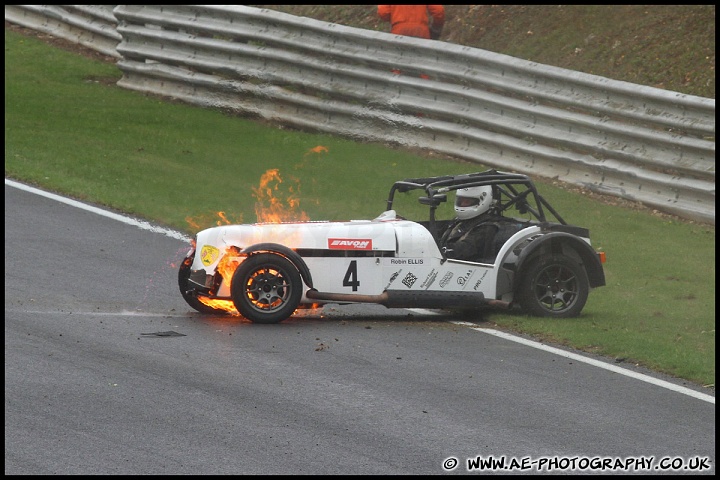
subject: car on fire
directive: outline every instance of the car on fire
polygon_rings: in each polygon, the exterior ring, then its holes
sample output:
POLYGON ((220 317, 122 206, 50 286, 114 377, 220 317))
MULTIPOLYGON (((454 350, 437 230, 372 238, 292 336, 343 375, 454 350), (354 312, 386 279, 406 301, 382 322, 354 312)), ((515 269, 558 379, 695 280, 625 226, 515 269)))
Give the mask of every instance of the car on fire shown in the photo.
POLYGON ((232 306, 245 318, 255 323, 272 324, 288 319, 298 309, 319 307, 325 304, 373 303, 390 308, 420 308, 458 310, 515 307, 528 315, 562 318, 576 317, 582 312, 592 288, 605 285, 603 265, 606 256, 592 248, 588 229, 567 223, 538 191, 530 178, 522 174, 489 170, 477 173, 408 179, 395 182, 390 189, 384 212, 372 220, 283 222, 217 226, 198 232, 179 269, 178 280, 181 295, 193 309, 206 314, 227 313, 232 306), (510 219, 515 228, 495 242, 494 257, 477 262, 448 258, 439 245, 439 238, 452 219, 439 218, 437 210, 455 190, 478 186, 492 186, 494 213, 510 219), (417 196, 411 200, 417 208, 423 207, 425 218, 415 221, 404 218, 394 208, 397 194, 417 196))

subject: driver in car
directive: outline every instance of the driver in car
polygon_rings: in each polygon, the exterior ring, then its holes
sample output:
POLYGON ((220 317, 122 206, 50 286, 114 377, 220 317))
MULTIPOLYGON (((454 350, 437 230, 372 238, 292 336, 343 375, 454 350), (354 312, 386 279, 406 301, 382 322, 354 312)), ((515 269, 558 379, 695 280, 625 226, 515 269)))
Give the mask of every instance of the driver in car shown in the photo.
POLYGON ((454 209, 457 216, 448 226, 442 236, 440 242, 441 251, 448 258, 487 263, 492 263, 503 244, 512 234, 521 228, 520 224, 497 213, 497 209, 494 205, 493 187, 489 185, 457 189, 454 209))

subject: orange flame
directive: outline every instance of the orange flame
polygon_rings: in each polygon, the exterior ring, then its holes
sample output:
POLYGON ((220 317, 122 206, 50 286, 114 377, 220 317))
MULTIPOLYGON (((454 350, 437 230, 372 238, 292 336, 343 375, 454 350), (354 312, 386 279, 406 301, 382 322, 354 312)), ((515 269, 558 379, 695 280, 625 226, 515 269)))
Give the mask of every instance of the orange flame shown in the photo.
POLYGON ((309 149, 303 156, 303 160, 295 165, 295 169, 299 169, 304 168, 306 163, 310 156, 314 154, 319 155, 324 153, 328 153, 329 151, 328 147, 323 146, 319 145, 309 149))
MULTIPOLYGON (((282 195, 280 191, 280 186, 283 182, 278 169, 269 169, 261 176, 258 188, 252 188, 254 197, 256 198, 255 211, 257 218, 257 223, 278 223, 294 221, 307 221, 310 217, 304 212, 299 210, 300 206, 300 188, 299 181, 295 180, 295 185, 288 186, 286 194, 282 195)), ((234 216, 238 218, 231 218, 223 211, 214 212, 212 217, 205 215, 194 217, 185 217, 187 224, 196 231, 202 230, 213 224, 217 226, 243 223, 241 214, 234 216)), ((306 154, 327 152, 328 148, 320 145, 310 149, 306 154)))
POLYGON ((185 219, 189 226, 193 228, 196 231, 203 230, 213 223, 217 226, 234 224, 238 224, 242 223, 242 215, 237 215, 237 218, 233 220, 228 217, 225 212, 220 211, 210 215, 201 215, 197 217, 186 217, 185 219))
POLYGON ((221 274, 224 283, 230 287, 233 275, 240 262, 240 254, 237 247, 232 246, 227 248, 216 268, 217 272, 221 274))
MULTIPOLYGON (((215 270, 222 276, 224 284, 231 288, 232 277, 235 271, 240 262, 239 249, 232 246, 226 249, 215 270)), ((198 299, 204 304, 218 310, 223 310, 235 315, 239 315, 232 300, 228 300, 210 299, 206 297, 198 296, 198 299)))
POLYGON ((324 146, 319 145, 317 146, 312 148, 305 154, 307 155, 310 153, 325 153, 330 152, 328 148, 324 146))
POLYGON ((201 296, 197 296, 198 300, 202 303, 214 309, 219 310, 225 311, 235 316, 240 316, 239 312, 237 311, 232 300, 209 299, 209 298, 201 296))
POLYGON ((295 187, 291 186, 287 188, 288 194, 284 200, 278 196, 279 190, 279 185, 283 182, 278 169, 269 169, 262 176, 258 188, 252 189, 257 200, 255 207, 258 223, 279 223, 291 221, 307 221, 309 218, 306 213, 298 210, 300 204, 299 193, 299 183, 295 187))
MULTIPOLYGON (((278 169, 269 169, 261 177, 259 186, 253 189, 253 193, 257 201, 255 207, 258 223, 279 223, 293 221, 305 221, 310 219, 305 212, 299 211, 300 201, 299 194, 300 190, 298 182, 288 188, 288 192, 284 199, 279 195, 280 191, 279 185, 283 182, 278 169)), ((224 252, 216 269, 223 279, 223 284, 231 288, 232 279, 235 271, 242 259, 237 247, 230 247, 224 252)), ((240 316, 232 300, 212 299, 198 295, 198 300, 209 307, 229 313, 236 316, 240 316)), ((185 219, 191 227, 200 230, 211 222, 205 217, 196 218, 189 217, 185 219)), ((217 226, 238 223, 242 221, 233 222, 223 211, 214 214, 220 219, 215 221, 217 226)), ((315 153, 328 152, 326 147, 318 146, 310 150, 315 153)))

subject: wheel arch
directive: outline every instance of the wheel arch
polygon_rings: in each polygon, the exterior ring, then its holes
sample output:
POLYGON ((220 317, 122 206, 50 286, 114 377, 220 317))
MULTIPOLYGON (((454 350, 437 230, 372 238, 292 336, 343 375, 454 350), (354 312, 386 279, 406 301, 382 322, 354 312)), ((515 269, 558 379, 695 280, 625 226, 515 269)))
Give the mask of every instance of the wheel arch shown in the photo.
MULTIPOLYGON (((525 266, 529 264, 531 260, 541 255, 560 254, 573 258, 584 266, 591 287, 597 287, 605 285, 604 271, 597 253, 588 243, 576 236, 561 232, 551 232, 533 240, 519 255, 516 264, 516 272, 522 272, 525 266)), ((513 283, 513 292, 518 286, 522 275, 515 275, 513 283)))
POLYGON ((264 243, 260 243, 246 247, 239 253, 249 256, 261 252, 269 252, 279 254, 288 259, 296 267, 305 283, 308 287, 313 288, 313 280, 309 269, 307 265, 299 254, 288 247, 277 243, 266 242, 264 243))

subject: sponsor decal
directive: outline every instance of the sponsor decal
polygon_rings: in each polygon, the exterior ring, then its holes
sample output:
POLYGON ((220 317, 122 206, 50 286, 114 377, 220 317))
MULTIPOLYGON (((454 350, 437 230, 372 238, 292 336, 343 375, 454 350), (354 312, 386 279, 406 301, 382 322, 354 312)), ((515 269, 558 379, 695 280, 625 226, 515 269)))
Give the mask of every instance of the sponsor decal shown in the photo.
POLYGON ((206 245, 202 247, 200 253, 200 257, 203 264, 206 267, 212 264, 218 259, 219 255, 219 249, 211 245, 206 245))
POLYGON ((478 290, 488 272, 487 270, 486 270, 481 277, 475 284, 473 288, 476 292, 478 290))
POLYGON ((465 274, 465 275, 458 277, 456 281, 457 281, 458 285, 464 286, 466 283, 472 276, 474 272, 472 270, 468 270, 465 274))
POLYGON ((402 282, 405 285, 409 288, 413 288, 412 287, 417 280, 418 278, 413 273, 409 272, 405 277, 402 282))
POLYGON ((447 272, 440 281, 439 284, 440 287, 443 288, 449 283, 453 276, 453 272, 447 272))
POLYGON ((421 288, 423 288, 427 290, 434 282, 437 276, 437 272, 434 268, 429 274, 425 280, 421 285, 421 288))
POLYGON ((402 269, 400 269, 392 274, 390 278, 388 283, 385 288, 387 290, 390 286, 397 278, 402 271, 402 269))
POLYGON ((332 250, 372 250, 372 239, 352 239, 332 238, 328 238, 328 248, 332 250))

